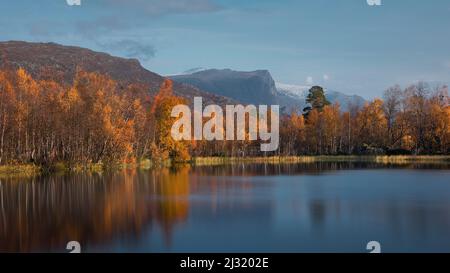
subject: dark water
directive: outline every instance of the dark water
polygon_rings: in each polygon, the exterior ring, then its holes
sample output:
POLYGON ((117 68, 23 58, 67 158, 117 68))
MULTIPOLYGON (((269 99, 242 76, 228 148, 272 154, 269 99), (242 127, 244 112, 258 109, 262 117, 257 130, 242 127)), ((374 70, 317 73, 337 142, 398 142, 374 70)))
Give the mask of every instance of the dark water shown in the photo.
POLYGON ((383 252, 450 252, 450 169, 448 165, 430 166, 423 165, 395 167, 385 165, 344 163, 320 163, 316 164, 276 165, 242 165, 211 167, 195 167, 181 166, 177 168, 147 171, 130 170, 103 174, 86 174, 40 177, 24 180, 0 179, 0 252, 67 252, 66 245, 68 241, 80 241, 83 252, 365 252, 368 241, 380 241, 383 252))

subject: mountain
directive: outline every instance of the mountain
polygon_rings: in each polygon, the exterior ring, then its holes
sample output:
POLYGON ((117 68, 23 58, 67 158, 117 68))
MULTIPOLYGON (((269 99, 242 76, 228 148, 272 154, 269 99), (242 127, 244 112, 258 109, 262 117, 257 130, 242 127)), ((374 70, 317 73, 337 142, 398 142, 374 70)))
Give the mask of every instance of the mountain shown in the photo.
MULTIPOLYGON (((11 41, 7 42, 0 42, 0 67, 23 68, 34 77, 38 79, 46 75, 57 76, 58 80, 70 85, 78 68, 82 69, 89 72, 95 72, 108 75, 115 80, 122 86, 130 84, 141 84, 149 89, 150 94, 154 94, 158 91, 160 86, 165 78, 142 67, 138 60, 115 57, 105 53, 97 52, 83 48, 71 46, 65 46, 53 43, 32 43, 17 41, 11 41)), ((195 96, 202 96, 206 102, 221 104, 232 102, 231 99, 204 92, 194 87, 179 83, 174 83, 174 93, 185 98, 191 99, 195 96)))
MULTIPOLYGON (((265 70, 260 70, 248 72, 236 71, 228 69, 209 69, 207 70, 195 69, 193 73, 189 73, 182 75, 169 76, 176 82, 192 85, 202 90, 222 96, 228 97, 240 102, 247 104, 267 104, 265 105, 278 104, 288 113, 293 109, 302 110, 306 104, 306 97, 311 86, 302 86, 279 83, 275 83, 269 71, 265 70)), ((326 90, 326 95, 332 103, 339 102, 343 111, 347 111, 350 105, 355 105, 362 106, 365 102, 364 98, 357 96, 350 96, 336 91, 326 90)))
MULTIPOLYGON (((286 97, 284 105, 288 110, 293 108, 298 109, 303 109, 306 105, 306 99, 309 89, 313 86, 289 85, 291 84, 275 83, 280 97, 286 97)), ((332 103, 339 103, 342 111, 348 111, 350 107, 355 106, 362 107, 366 103, 365 99, 359 96, 355 95, 347 95, 343 93, 331 90, 325 89, 325 94, 328 100, 332 103)))
POLYGON ((349 111, 351 107, 363 107, 366 102, 367 102, 363 97, 356 95, 347 95, 340 92, 330 90, 326 90, 325 93, 329 101, 334 102, 332 103, 338 102, 342 111, 349 111))
POLYGON ((277 90, 273 79, 268 70, 260 70, 248 72, 235 71, 228 69, 208 69, 189 74, 170 76, 174 81, 194 86, 200 89, 217 95, 231 98, 245 104, 277 104, 277 90))
POLYGON ((187 70, 182 73, 181 74, 181 75, 190 74, 191 74, 202 71, 207 70, 206 68, 200 67, 195 67, 197 68, 192 68, 187 70))

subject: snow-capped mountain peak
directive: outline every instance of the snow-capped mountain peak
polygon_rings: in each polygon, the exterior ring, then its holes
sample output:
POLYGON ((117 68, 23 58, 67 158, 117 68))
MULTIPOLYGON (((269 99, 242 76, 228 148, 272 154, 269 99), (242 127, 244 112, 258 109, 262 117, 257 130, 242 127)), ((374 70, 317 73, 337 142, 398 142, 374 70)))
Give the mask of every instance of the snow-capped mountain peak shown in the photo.
MULTIPOLYGON (((277 82, 276 86, 279 96, 282 100, 282 104, 288 108, 297 107, 303 108, 306 104, 306 98, 308 94, 309 90, 312 86, 297 85, 281 83, 277 82)), ((351 105, 364 106, 365 101, 362 97, 355 95, 348 95, 340 92, 334 91, 324 88, 324 91, 327 98, 331 103, 339 103, 342 111, 347 111, 351 105)))
POLYGON ((307 94, 309 90, 312 86, 307 86, 288 84, 276 82, 276 87, 279 93, 282 93, 289 96, 293 96, 299 98, 306 98, 307 94))

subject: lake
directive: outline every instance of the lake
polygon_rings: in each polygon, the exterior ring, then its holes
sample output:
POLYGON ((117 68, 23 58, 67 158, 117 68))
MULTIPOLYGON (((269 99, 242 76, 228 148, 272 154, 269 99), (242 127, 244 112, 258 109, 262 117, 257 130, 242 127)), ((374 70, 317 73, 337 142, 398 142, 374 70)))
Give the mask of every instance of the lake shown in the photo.
POLYGON ((368 252, 365 247, 369 241, 379 241, 383 252, 450 252, 450 168, 449 164, 433 165, 404 165, 400 166, 365 163, 312 163, 275 165, 265 164, 241 164, 197 167, 187 166, 154 170, 126 170, 113 172, 54 175, 24 179, 0 178, 0 252, 68 252, 65 245, 70 241, 79 241, 83 252, 368 252))

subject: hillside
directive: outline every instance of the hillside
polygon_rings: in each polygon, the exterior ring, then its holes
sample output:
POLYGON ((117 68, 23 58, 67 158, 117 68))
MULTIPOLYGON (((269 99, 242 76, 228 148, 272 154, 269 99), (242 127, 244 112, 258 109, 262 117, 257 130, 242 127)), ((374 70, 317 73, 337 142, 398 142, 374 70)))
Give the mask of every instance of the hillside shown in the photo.
MULTIPOLYGON (((165 78, 142 67, 138 60, 115 57, 105 53, 97 52, 83 48, 71 46, 65 46, 53 43, 32 43, 16 41, 11 41, 7 42, 0 42, 0 67, 6 67, 16 69, 22 67, 35 78, 49 77, 64 83, 71 84, 78 68, 90 72, 95 72, 108 75, 118 82, 121 86, 125 86, 129 84, 141 84, 148 88, 150 93, 154 95, 165 78)), ((208 102, 212 102, 223 104, 230 101, 229 99, 216 95, 203 92, 197 88, 179 83, 174 83, 174 94, 190 99, 195 96, 202 96, 208 102)))

